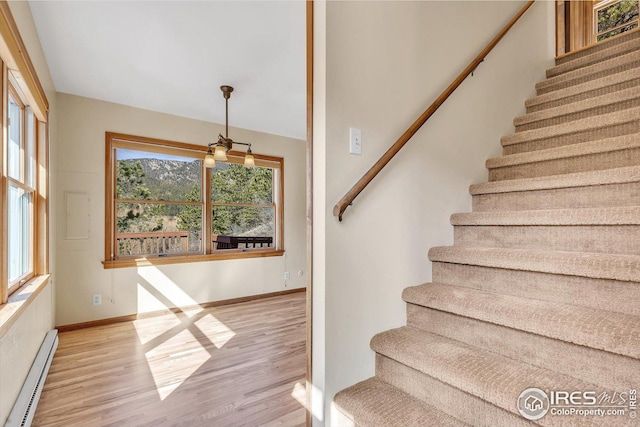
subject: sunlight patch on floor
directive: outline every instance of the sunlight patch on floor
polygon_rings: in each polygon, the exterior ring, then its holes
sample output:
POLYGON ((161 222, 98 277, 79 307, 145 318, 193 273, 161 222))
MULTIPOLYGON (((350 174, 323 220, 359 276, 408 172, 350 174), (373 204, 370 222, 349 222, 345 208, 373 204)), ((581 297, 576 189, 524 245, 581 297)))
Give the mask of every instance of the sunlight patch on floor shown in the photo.
POLYGON ((194 323, 213 344, 219 349, 223 347, 227 342, 233 338, 236 334, 223 323, 210 313, 195 321, 194 323))
POLYGON ((154 348, 145 353, 148 365, 153 377, 160 398, 162 401, 187 380, 192 375, 211 357, 209 353, 195 338, 189 330, 183 330, 154 348))
POLYGON ((160 317, 134 320, 133 325, 137 333, 139 341, 143 345, 148 343, 180 324, 180 320, 174 316, 164 316, 160 317))

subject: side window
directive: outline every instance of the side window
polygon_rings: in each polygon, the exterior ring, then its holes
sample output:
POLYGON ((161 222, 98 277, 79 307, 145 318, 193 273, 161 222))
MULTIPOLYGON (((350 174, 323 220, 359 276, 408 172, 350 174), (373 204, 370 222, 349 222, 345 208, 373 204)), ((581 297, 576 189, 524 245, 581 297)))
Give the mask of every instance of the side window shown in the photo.
POLYGON ((7 200, 8 232, 8 287, 10 293, 34 275, 33 265, 35 249, 34 226, 34 203, 36 191, 36 150, 35 119, 31 110, 24 105, 17 92, 12 87, 9 92, 7 110, 8 114, 7 139, 7 167, 8 195, 7 200))

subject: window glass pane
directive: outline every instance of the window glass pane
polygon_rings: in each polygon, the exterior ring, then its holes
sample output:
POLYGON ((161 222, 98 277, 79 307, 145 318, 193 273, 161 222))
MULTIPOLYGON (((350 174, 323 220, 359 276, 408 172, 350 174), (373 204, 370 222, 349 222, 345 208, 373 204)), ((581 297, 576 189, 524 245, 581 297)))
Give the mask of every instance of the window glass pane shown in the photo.
MULTIPOLYGON (((623 0, 598 10, 597 15, 597 32, 599 33, 619 26, 638 18, 638 0, 623 0)), ((616 34, 612 34, 606 37, 609 37, 616 34)), ((628 31, 627 30, 618 31, 620 32, 628 31)))
POLYGON ((245 167, 242 165, 229 163, 217 162, 216 167, 212 169, 211 182, 211 198, 212 202, 229 203, 258 204, 269 204, 273 203, 273 169, 262 167, 245 167))
POLYGON ((123 149, 116 149, 116 198, 121 199, 144 200, 189 201, 201 201, 201 193, 202 171, 201 160, 192 158, 123 149))
POLYGON ((9 183, 8 212, 8 236, 9 282, 12 282, 30 272, 30 266, 31 262, 30 255, 32 245, 31 232, 31 193, 27 192, 9 183))
POLYGON ((274 247, 275 225, 275 207, 242 206, 213 206, 212 223, 212 241, 214 242, 213 249, 230 249, 260 247, 274 247))
POLYGON ((31 108, 27 106, 26 111, 26 149, 27 167, 25 175, 25 184, 32 188, 35 188, 36 176, 36 124, 35 117, 31 108))
POLYGON ((202 251, 202 205, 196 205, 141 203, 117 203, 116 210, 116 255, 120 256, 133 255, 159 255, 177 253, 197 252, 202 251))
POLYGON ((638 21, 636 21, 622 27, 617 28, 611 31, 606 32, 597 36, 597 40, 598 42, 630 30, 634 29, 638 27, 638 21))
POLYGON ((8 172, 9 176, 17 180, 21 180, 21 125, 21 110, 20 106, 10 94, 9 99, 8 117, 9 115, 8 136, 8 148, 7 152, 8 172))

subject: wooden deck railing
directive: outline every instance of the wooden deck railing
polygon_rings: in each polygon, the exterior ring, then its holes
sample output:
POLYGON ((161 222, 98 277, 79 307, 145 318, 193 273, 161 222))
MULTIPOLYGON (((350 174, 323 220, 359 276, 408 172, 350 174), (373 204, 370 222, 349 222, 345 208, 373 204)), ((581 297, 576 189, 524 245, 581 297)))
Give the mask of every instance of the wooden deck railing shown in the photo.
MULTIPOLYGON (((195 250, 190 249, 189 231, 177 231, 175 232, 118 233, 116 235, 116 247, 118 251, 118 256, 141 255, 154 255, 196 252, 201 249, 200 243, 195 250)), ((239 236, 215 235, 212 235, 212 250, 261 248, 273 246, 273 237, 249 236, 239 236)))
POLYGON ((428 108, 402 135, 344 196, 334 207, 333 213, 341 222, 344 211, 351 205, 353 201, 375 177, 438 109, 466 78, 470 74, 475 70, 488 54, 536 0, 534 0, 528 2, 491 41, 428 108))
POLYGON ((120 233, 116 234, 116 247, 118 252, 118 256, 137 255, 154 255, 174 253, 185 253, 189 252, 189 231, 177 231, 175 232, 157 232, 135 233, 120 233))

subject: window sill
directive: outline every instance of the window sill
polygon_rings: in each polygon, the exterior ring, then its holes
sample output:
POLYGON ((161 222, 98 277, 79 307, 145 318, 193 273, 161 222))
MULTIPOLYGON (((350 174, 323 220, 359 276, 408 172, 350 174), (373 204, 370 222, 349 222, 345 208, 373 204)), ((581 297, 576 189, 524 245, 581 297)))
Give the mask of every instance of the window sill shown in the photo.
POLYGON ((106 261, 102 261, 104 269, 135 267, 155 265, 162 265, 212 261, 238 259, 282 256, 285 250, 264 249, 266 250, 252 250, 244 252, 240 250, 230 250, 223 253, 219 253, 203 255, 179 255, 163 257, 155 257, 128 258, 106 261))
POLYGON ((48 284, 50 280, 50 274, 37 276, 23 285, 10 296, 7 303, 0 305, 0 338, 3 337, 15 322, 26 309, 36 298, 39 294, 48 284))

